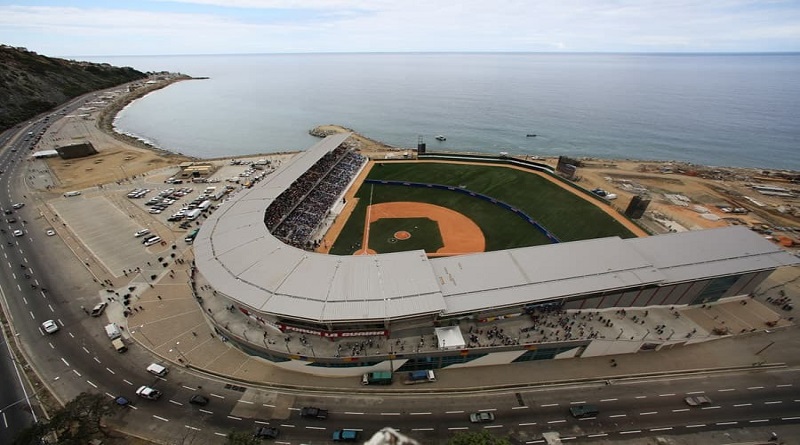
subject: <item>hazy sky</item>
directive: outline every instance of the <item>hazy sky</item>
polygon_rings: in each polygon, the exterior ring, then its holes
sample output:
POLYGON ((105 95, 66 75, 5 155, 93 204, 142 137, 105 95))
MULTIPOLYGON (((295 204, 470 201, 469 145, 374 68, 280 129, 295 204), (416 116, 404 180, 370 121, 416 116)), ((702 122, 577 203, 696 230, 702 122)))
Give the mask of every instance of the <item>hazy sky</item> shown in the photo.
POLYGON ((800 0, 605 0, 255 0, 0 0, 0 43, 25 47, 50 56, 332 52, 485 51, 651 52, 733 52, 800 51, 800 0))

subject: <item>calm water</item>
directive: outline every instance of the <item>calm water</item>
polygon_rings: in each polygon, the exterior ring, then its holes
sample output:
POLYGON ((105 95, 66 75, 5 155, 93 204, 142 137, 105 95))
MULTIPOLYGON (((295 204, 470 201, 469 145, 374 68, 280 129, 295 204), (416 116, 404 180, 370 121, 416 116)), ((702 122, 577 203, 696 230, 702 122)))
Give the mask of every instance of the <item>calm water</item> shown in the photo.
POLYGON ((136 101, 119 115, 117 127, 164 148, 199 157, 220 157, 307 148, 317 140, 306 133, 318 124, 337 123, 398 147, 415 147, 420 134, 431 149, 536 155, 561 155, 689 161, 702 164, 800 169, 800 55, 626 55, 522 54, 338 54, 334 55, 246 55, 143 57, 110 57, 96 60, 148 70, 170 70, 211 79, 181 82, 136 101), (438 133, 448 137, 444 143, 433 139, 438 133))

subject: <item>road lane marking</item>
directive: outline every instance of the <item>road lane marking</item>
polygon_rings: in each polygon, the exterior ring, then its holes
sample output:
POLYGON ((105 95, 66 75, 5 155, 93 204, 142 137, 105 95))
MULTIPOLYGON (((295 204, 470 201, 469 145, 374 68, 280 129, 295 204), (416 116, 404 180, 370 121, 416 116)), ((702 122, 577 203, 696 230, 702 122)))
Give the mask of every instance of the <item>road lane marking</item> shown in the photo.
POLYGON ((727 389, 722 389, 716 390, 719 392, 728 392, 735 391, 735 388, 725 388, 727 389))
POLYGON ((796 420, 800 420, 800 417, 783 417, 785 418, 781 418, 781 420, 788 421, 796 420))
POLYGON ((529 422, 527 423, 521 423, 517 425, 519 426, 533 426, 538 424, 535 422, 529 422))
POLYGON ((263 421, 255 420, 254 423, 258 424, 267 425, 270 423, 263 421))
POLYGON ((274 405, 268 404, 264 403, 266 404, 262 404, 262 406, 274 408, 276 406, 274 405))
POLYGON ((545 443, 545 440, 541 439, 539 440, 530 441, 524 442, 527 444, 532 444, 545 443))
POLYGON ((765 401, 764 404, 767 405, 776 404, 780 404, 783 402, 781 401, 765 401))
POLYGON ((281 424, 278 426, 290 428, 294 428, 296 426, 292 424, 281 424))
MULTIPOLYGON (((327 428, 315 426, 307 426, 304 428, 308 429, 319 430, 324 430, 327 428)), ((428 430, 426 429, 419 429, 422 430, 428 430)), ((433 428, 430 428, 430 430, 433 430, 433 428)))
POLYGON ((617 414, 615 415, 611 415, 608 417, 612 418, 625 417, 628 415, 626 414, 617 414))
POLYGON ((233 420, 242 420, 242 418, 234 416, 228 415, 226 417, 233 420))
POLYGON ((638 414, 642 416, 648 415, 651 415, 658 414, 658 412, 643 412, 641 413, 638 414))
POLYGON ((48 306, 52 313, 55 313, 54 308, 53 309, 52 305, 48 304, 48 306))
POLYGON ((445 414, 462 414, 466 411, 460 410, 462 411, 446 411, 445 414))
POLYGON ((673 409, 672 412, 685 412, 690 410, 687 408, 683 408, 681 409, 673 409))
POLYGON ((599 433, 597 434, 591 434, 586 437, 592 438, 599 437, 604 437, 608 436, 608 433, 599 433))
POLYGON ((641 433, 641 430, 631 430, 627 431, 622 431, 618 434, 630 434, 641 433))
POLYGON ((155 419, 161 420, 165 422, 168 422, 169 420, 165 418, 161 417, 157 415, 152 415, 152 417, 157 418, 155 419))
POLYGON ((671 427, 662 427, 660 428, 654 428, 648 430, 651 432, 666 431, 674 429, 671 427))
POLYGON ((213 412, 203 409, 199 409, 198 411, 208 414, 213 414, 213 412))
POLYGON ((522 409, 527 409, 530 407, 526 406, 516 406, 518 407, 514 407, 510 408, 513 410, 522 409))
POLYGON ((760 419, 756 420, 750 420, 749 423, 760 423, 769 422, 769 419, 760 419))
POLYGON ((611 398, 609 399, 601 399, 600 402, 605 402, 616 401, 619 399, 615 398, 611 398))
POLYGON ((647 396, 636 396, 635 399, 643 399, 647 398, 647 396))
POLYGON ((433 413, 429 412, 412 412, 408 414, 413 416, 416 415, 430 415, 433 413))
POLYGON ((73 372, 79 377, 81 377, 81 375, 77 370, 73 369, 73 372))
POLYGON ((29 311, 31 318, 35 320, 35 317, 32 311, 29 311))
POLYGON ((240 400, 237 400, 237 402, 248 404, 254 404, 254 402, 245 400, 238 399, 240 400))
POLYGON ((82 347, 83 350, 88 354, 90 354, 90 352, 86 347, 82 347))
MULTIPOLYGON (((501 428, 504 426, 502 425, 488 425, 483 427, 485 428, 483 429, 497 428, 501 428)), ((563 438, 562 439, 563 441, 563 438)))
POLYGON ((719 426, 728 425, 734 425, 738 423, 737 421, 730 421, 728 422, 717 422, 716 425, 721 425, 719 426))
POLYGON ((3 411, 2 414, 4 426, 6 428, 8 428, 8 424, 6 416, 5 411, 3 411))
POLYGON ((106 366, 106 370, 113 375, 114 374, 116 373, 111 369, 107 367, 106 366))
POLYGON ((88 384, 89 384, 95 388, 96 389, 97 389, 97 385, 96 385, 92 382, 88 380, 86 380, 88 384))
POLYGON ((99 364, 102 362, 96 357, 93 357, 95 361, 99 364))
POLYGON ((214 432, 214 434, 219 436, 226 437, 227 437, 229 433, 226 433, 214 432))
POLYGON ((559 439, 562 441, 571 440, 573 440, 577 439, 577 436, 571 436, 567 437, 563 437, 559 439))
POLYGON ((343 413, 345 414, 354 415, 364 415, 364 413, 362 412, 351 412, 347 411, 343 413))
POLYGON ((775 386, 778 388, 785 387, 791 387, 794 385, 792 384, 780 384, 775 386))
MULTIPOLYGON (((60 319, 61 318, 57 319, 57 322, 62 326, 60 327, 64 327, 65 326, 62 320, 60 319)), ((73 337, 74 339, 74 336, 73 337)))
POLYGON ((133 386, 133 383, 125 379, 123 379, 123 382, 127 383, 128 385, 133 386))
POLYGON ((68 334, 71 338, 75 338, 75 336, 70 332, 68 332, 68 334))
POLYGON ((705 424, 694 424, 692 425, 686 425, 686 428, 697 428, 704 427, 707 425, 705 424))
POLYGON ((23 300, 25 305, 29 304, 28 303, 27 299, 23 296, 23 300))
POLYGON ((107 392, 104 393, 111 398, 115 398, 113 399, 117 398, 113 395, 107 392))
POLYGON ((704 391, 695 391, 691 392, 687 392, 686 394, 688 395, 699 394, 703 394, 706 392, 704 391))
POLYGON ((586 404, 586 401, 573 401, 575 402, 570 402, 570 404, 580 405, 581 404, 586 404))
POLYGON ((703 407, 700 409, 704 410, 719 409, 722 407, 720 406, 711 406, 709 407, 703 407))
POLYGON ((222 399, 226 398, 225 397, 221 395, 213 394, 215 393, 210 393, 210 396, 215 397, 222 399))
POLYGON ((567 421, 564 419, 560 419, 562 420, 556 420, 546 422, 549 424, 564 423, 567 421))
POLYGON ((396 412, 391 412, 389 413, 380 413, 381 416, 397 416, 401 415, 400 413, 396 412))
POLYGON ((183 406, 183 403, 175 401, 175 400, 170 399, 169 402, 179 406, 183 406))
POLYGON ((559 404, 555 403, 553 404, 545 404, 539 406, 541 407, 550 407, 559 406, 559 404))
POLYGON ((183 385, 181 386, 184 388, 192 391, 196 391, 196 388, 190 387, 183 385))
POLYGON ((740 404, 734 404, 733 407, 739 407, 752 406, 752 403, 744 403, 740 404))
POLYGON ((199 428, 194 427, 189 425, 185 425, 186 428, 197 431, 201 431, 201 429, 199 428))
POLYGON ((766 387, 762 386, 752 386, 754 387, 749 387, 746 389, 751 390, 763 389, 766 387))
POLYGON ((51 348, 51 349, 55 349, 53 344, 49 342, 48 343, 51 348))
POLYGON ((449 427, 448 430, 466 430, 469 428, 467 427, 449 427))
POLYGON ((673 393, 668 393, 666 394, 660 394, 659 397, 665 397, 673 396, 677 395, 673 393))

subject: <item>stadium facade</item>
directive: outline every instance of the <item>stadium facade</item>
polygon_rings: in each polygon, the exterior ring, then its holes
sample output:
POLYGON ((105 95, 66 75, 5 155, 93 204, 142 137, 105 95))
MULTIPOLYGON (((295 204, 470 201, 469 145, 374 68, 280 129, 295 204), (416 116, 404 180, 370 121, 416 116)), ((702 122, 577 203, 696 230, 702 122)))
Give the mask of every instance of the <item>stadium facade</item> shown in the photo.
MULTIPOLYGON (((376 336, 390 337, 393 332, 420 330, 432 333, 439 326, 456 326, 461 319, 482 319, 521 315, 543 305, 566 309, 591 309, 696 305, 752 293, 776 268, 800 264, 798 259, 744 227, 731 227, 630 239, 613 237, 430 259, 423 250, 377 255, 337 256, 317 253, 287 244, 267 229, 269 207, 305 173, 317 167, 321 159, 343 146, 349 134, 331 135, 288 161, 261 182, 244 190, 223 205, 205 221, 194 243, 196 273, 215 290, 216 294, 260 324, 287 332, 292 331, 329 338, 376 336)), ((279 362, 298 358, 252 344, 217 326, 217 331, 247 352, 279 362)), ((442 348, 434 365, 427 359, 426 368, 467 362, 471 354, 462 348, 442 348)), ((356 360, 333 358, 313 360, 317 366, 378 366, 386 357, 356 360)), ((537 347, 541 358, 556 358, 559 354, 590 346, 588 341, 554 345, 550 353, 540 354, 548 348, 537 347)), ((413 369, 419 357, 407 354, 408 369, 413 369)), ((525 346, 515 348, 525 355, 525 346)))

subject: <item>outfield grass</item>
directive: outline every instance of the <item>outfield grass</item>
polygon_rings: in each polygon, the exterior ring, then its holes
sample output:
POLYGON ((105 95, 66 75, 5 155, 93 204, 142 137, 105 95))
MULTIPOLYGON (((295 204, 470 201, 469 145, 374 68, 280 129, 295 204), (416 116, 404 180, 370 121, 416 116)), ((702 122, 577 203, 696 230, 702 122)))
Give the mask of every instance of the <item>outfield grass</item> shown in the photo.
MULTIPOLYGON (((434 183, 460 187, 492 197, 522 210, 549 230, 563 242, 611 236, 634 237, 632 233, 620 223, 588 201, 535 174, 500 166, 488 166, 451 163, 416 162, 412 163, 391 162, 375 165, 369 174, 368 179, 434 183)), ((474 221, 484 232, 487 252, 549 243, 548 239, 535 228, 512 213, 486 201, 456 192, 398 186, 364 184, 356 195, 361 200, 331 250, 333 254, 352 254, 359 245, 364 228, 365 211, 371 197, 373 203, 401 201, 423 202, 443 206, 463 214, 474 221)))

